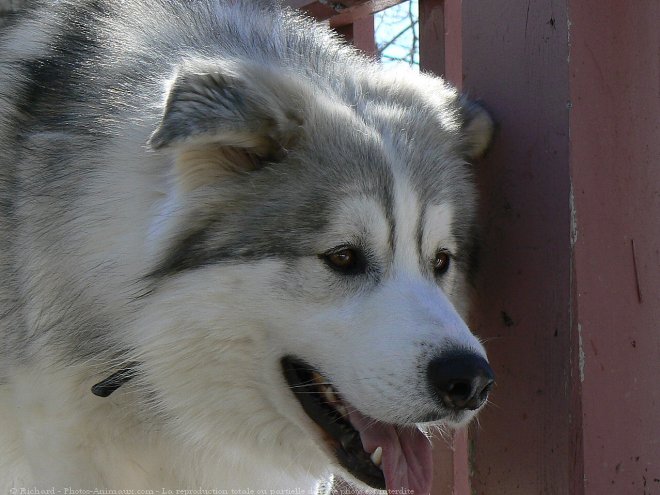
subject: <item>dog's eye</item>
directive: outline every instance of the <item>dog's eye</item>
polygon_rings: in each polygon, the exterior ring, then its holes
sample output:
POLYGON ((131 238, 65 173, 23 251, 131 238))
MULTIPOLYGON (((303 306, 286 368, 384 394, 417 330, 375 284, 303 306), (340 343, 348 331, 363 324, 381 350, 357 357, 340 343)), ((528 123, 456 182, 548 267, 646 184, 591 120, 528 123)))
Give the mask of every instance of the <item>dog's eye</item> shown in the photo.
POLYGON ((442 274, 446 273, 449 267, 451 258, 448 252, 443 250, 441 250, 436 253, 433 263, 433 269, 436 276, 442 275, 442 274))
POLYGON ((339 249, 328 252, 321 256, 331 269, 344 274, 351 274, 364 273, 366 269, 366 262, 364 257, 361 252, 356 249, 348 247, 344 247, 339 249))

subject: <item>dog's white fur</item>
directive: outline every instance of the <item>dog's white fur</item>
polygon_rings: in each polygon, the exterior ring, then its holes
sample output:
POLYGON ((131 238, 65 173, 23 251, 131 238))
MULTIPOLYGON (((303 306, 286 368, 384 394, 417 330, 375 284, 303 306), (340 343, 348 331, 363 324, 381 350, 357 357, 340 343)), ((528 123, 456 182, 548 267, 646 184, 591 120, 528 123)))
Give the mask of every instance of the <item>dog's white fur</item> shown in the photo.
MULTIPOLYGON (((403 422, 411 419, 408 414, 430 407, 413 369, 403 365, 417 362, 419 350, 410 343, 423 342, 439 348, 460 344, 484 352, 439 288, 424 281, 410 261, 407 234, 399 243, 391 280, 375 294, 336 304, 288 300, 276 288, 282 284, 280 263, 273 261, 233 267, 213 267, 174 279, 128 327, 124 338, 136 346, 152 387, 162 392, 162 413, 169 417, 169 431, 163 432, 158 418, 144 422, 132 393, 117 394, 105 399, 92 396, 88 390, 100 378, 86 375, 87 365, 62 369, 44 359, 34 368, 15 372, 11 394, 4 388, 2 424, 17 424, 17 428, 3 428, 1 457, 0 472, 13 474, 8 486, 63 486, 149 489, 158 486, 184 488, 199 485, 203 487, 271 489, 301 486, 311 488, 318 479, 328 476, 326 455, 308 437, 315 437, 315 428, 288 392, 279 369, 278 358, 285 352, 303 356, 323 369, 337 370, 331 380, 351 403, 373 418, 403 422)), ((346 217, 359 226, 370 225, 384 249, 385 221, 377 205, 347 204, 338 214, 337 232, 347 232, 346 217)), ((438 205, 436 215, 429 215, 428 245, 450 240, 446 235, 448 209, 438 205)), ((403 191, 398 215, 408 217, 417 200, 411 191, 403 191)), ((454 294, 456 279, 447 279, 447 291, 454 294)), ((301 269, 313 273, 321 268, 311 263, 301 269)))
MULTIPOLYGON (((1 336, 13 339, 0 371, 0 491, 28 488, 144 490, 185 488, 270 490, 313 487, 334 472, 351 478, 337 463, 286 384, 279 364, 283 355, 296 355, 320 369, 350 404, 375 420, 399 424, 415 422, 439 409, 419 371, 434 355, 457 347, 485 357, 485 351, 463 322, 468 305, 466 273, 453 266, 436 282, 423 268, 439 248, 455 253, 460 247, 453 228, 473 221, 475 194, 462 160, 482 153, 493 128, 482 114, 463 124, 459 96, 439 80, 409 72, 397 76, 358 66, 369 63, 344 48, 332 53, 335 76, 347 80, 339 90, 312 70, 304 77, 277 68, 267 57, 254 65, 215 63, 222 76, 250 80, 249 96, 265 100, 279 136, 304 129, 312 143, 336 139, 337 163, 370 147, 381 150, 392 178, 391 219, 385 204, 358 187, 338 189, 323 227, 308 235, 309 255, 290 260, 274 257, 210 264, 162 278, 154 289, 141 278, 171 247, 172 239, 189 226, 194 208, 216 209, 216 198, 228 193, 222 179, 238 175, 231 155, 214 153, 227 144, 258 150, 272 138, 244 131, 185 136, 156 151, 147 151, 149 136, 155 149, 170 130, 160 97, 106 116, 115 133, 90 147, 62 130, 35 130, 16 165, 10 157, 0 174, 0 187, 15 180, 26 192, 17 200, 7 186, 3 198, 12 196, 12 218, 0 217, 0 234, 12 239, 0 262, 6 292, 0 291, 1 336), (330 272, 316 255, 362 235, 384 268, 378 286, 353 288, 330 272), (63 206, 45 195, 29 193, 50 156, 68 156, 70 148, 77 163, 95 163, 94 174, 85 177, 85 189, 63 206), (450 193, 445 200, 422 198, 409 161, 437 163, 460 196, 460 209, 450 193), (127 362, 140 362, 140 374, 107 399, 90 394, 91 387, 127 362), (87 355, 66 339, 67 324, 81 336, 99 318, 112 332, 98 338, 109 351, 87 355), (413 140, 396 134, 403 123, 412 125, 413 140), (298 124, 290 103, 302 104, 304 123, 298 124), (421 144, 413 155, 402 153, 416 138, 421 144)), ((57 14, 47 21, 30 18, 4 42, 6 67, 38 57, 57 35, 57 14)), ((23 75, 0 74, 4 97, 0 99, 0 144, 7 153, 14 148, 12 128, 23 75)), ((131 36, 144 36, 115 22, 113 29, 124 37, 108 50, 119 53, 131 36)), ((169 77, 167 88, 177 88, 170 72, 148 89, 155 91, 169 77)), ((247 22, 242 6, 223 14, 247 22)), ((144 20, 141 28, 164 21, 162 12, 144 20)), ((466 411, 449 425, 467 422, 475 413, 466 411)), ((58 177, 57 191, 66 191, 67 181, 58 177)), ((241 163, 239 173, 251 174, 250 165, 241 163)), ((282 33, 273 32, 273 44, 282 43, 282 33)), ((334 41, 319 27, 319 40, 334 41)), ((192 65, 199 76, 200 59, 190 59, 192 65)), ((206 91, 192 83, 190 91, 206 91)))

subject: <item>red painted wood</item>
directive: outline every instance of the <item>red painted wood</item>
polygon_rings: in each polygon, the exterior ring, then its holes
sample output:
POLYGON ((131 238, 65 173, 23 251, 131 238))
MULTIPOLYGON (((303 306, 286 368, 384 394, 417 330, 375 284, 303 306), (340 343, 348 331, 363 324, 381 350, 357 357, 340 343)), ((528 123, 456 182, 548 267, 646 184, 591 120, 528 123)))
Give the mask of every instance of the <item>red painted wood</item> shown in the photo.
POLYGON ((445 30, 444 7, 444 0, 419 0, 419 46, 420 68, 424 71, 432 72, 443 77, 445 73, 445 30))
POLYGON ((295 8, 308 8, 316 4, 324 4, 329 6, 332 10, 336 12, 346 8, 368 3, 372 2, 374 0, 354 0, 330 1, 308 0, 287 0, 285 3, 295 8))
POLYGON ((346 0, 339 2, 321 2, 317 0, 289 0, 285 3, 295 8, 299 8, 307 13, 307 14, 320 20, 330 19, 331 27, 338 28, 347 25, 395 5, 401 3, 406 0, 346 0))
POLYGON ((437 437, 433 439, 433 450, 434 472, 433 486, 431 495, 471 495, 470 486, 470 469, 468 459, 468 438, 466 430, 459 430, 453 434, 447 433, 445 437, 437 437))
POLYGON ((405 0, 370 0, 372 1, 361 3, 358 5, 341 10, 338 14, 330 18, 330 26, 334 28, 340 27, 344 25, 349 24, 403 2, 405 0))
POLYGON ((584 494, 660 494, 660 277, 660 42, 660 4, 655 0, 620 2, 613 0, 570 0, 571 37, 570 72, 572 109, 570 115, 570 158, 575 210, 575 236, 576 326, 580 337, 582 430, 584 494))
POLYGON ((350 7, 363 4, 372 2, 374 0, 348 0, 334 1, 312 0, 288 0, 285 2, 295 8, 305 8, 311 5, 316 4, 325 4, 335 6, 337 7, 333 10, 341 10, 350 7))
POLYGON ((316 0, 287 0, 286 3, 287 4, 294 8, 304 8, 312 4, 317 3, 316 0))
MULTIPOLYGON (((583 495, 660 493, 660 400, 657 379, 660 372, 660 167, 658 23, 659 4, 652 0, 633 2, 567 0, 562 3, 513 0, 492 5, 463 2, 460 14, 460 61, 463 89, 487 102, 501 125, 501 132, 492 152, 478 173, 485 199, 483 214, 486 225, 477 332, 487 338, 490 358, 499 377, 491 400, 495 403, 480 416, 480 428, 470 436, 473 493, 514 495, 536 493, 583 495)), ((447 40, 451 40, 451 18, 445 5, 447 40)), ((446 46, 447 74, 451 50, 446 46)))
POLYGON ((463 88, 463 73, 462 62, 463 58, 462 9, 462 0, 444 0, 445 36, 445 64, 444 77, 459 89, 463 88))
POLYGON ((336 11, 327 5, 316 2, 312 2, 312 3, 300 9, 309 16, 319 20, 326 20, 336 14, 336 11))
POLYGON ((433 456, 434 466, 432 495, 452 495, 454 487, 454 453, 455 449, 453 436, 450 438, 434 438, 433 443, 433 456))
POLYGON ((453 445, 454 451, 452 467, 453 467, 453 484, 452 491, 446 495, 471 495, 469 456, 469 447, 468 430, 464 429, 455 432, 453 445))
POLYGON ((368 16, 356 20, 352 23, 335 28, 337 32, 345 37, 348 41, 352 42, 355 46, 370 55, 375 56, 376 54, 376 46, 374 32, 374 20, 373 16, 368 16))
POLYGON ((448 26, 447 33, 458 53, 448 77, 472 97, 483 99, 500 125, 500 132, 488 157, 476 169, 482 192, 483 242, 476 308, 476 333, 484 338, 498 380, 489 404, 470 433, 470 460, 473 494, 498 495, 568 494, 571 456, 569 433, 571 387, 570 236, 568 145, 568 123, 567 18, 561 3, 538 0, 504 0, 497 2, 455 2, 452 17, 446 10, 444 15, 462 24, 448 26))

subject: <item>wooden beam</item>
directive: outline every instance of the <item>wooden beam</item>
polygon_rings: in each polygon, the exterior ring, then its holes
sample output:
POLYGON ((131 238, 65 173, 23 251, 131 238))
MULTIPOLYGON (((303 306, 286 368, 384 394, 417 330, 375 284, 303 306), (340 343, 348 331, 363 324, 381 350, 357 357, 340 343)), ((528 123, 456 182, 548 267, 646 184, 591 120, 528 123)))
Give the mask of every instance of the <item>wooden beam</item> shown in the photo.
POLYGON ((366 2, 362 2, 354 6, 343 9, 337 14, 330 18, 330 26, 333 28, 337 28, 354 22, 401 3, 405 0, 371 0, 366 2))
POLYGON ((304 8, 314 3, 316 3, 315 1, 305 0, 288 0, 286 3, 290 6, 294 8, 304 8))
MULTIPOLYGON (((580 419, 571 412, 571 398, 576 375, 570 353, 578 332, 572 325, 571 226, 569 148, 569 117, 568 24, 567 9, 543 0, 503 0, 499 2, 460 2, 460 20, 458 72, 454 76, 472 98, 484 100, 502 129, 483 163, 475 169, 482 191, 483 247, 477 284, 479 299, 475 305, 475 333, 484 339, 498 381, 488 401, 493 403, 479 414, 479 426, 470 431, 471 490, 474 495, 582 494, 570 487, 569 475, 576 458, 569 424, 580 419)), ((643 492, 631 487, 599 492, 603 494, 643 492)), ((601 128, 593 125, 591 133, 600 135, 601 128)), ((602 404, 604 411, 617 401, 602 404)))
POLYGON ((376 47, 374 31, 374 20, 373 16, 368 16, 363 18, 355 20, 353 23, 347 24, 336 28, 336 31, 343 36, 357 48, 369 55, 376 56, 376 47))
POLYGON ((445 31, 444 0, 419 0, 419 44, 420 68, 425 71, 432 72, 438 75, 445 76, 445 31))
POLYGON ((320 20, 330 19, 330 23, 331 27, 336 28, 347 25, 403 2, 404 0, 342 0, 341 2, 312 0, 289 0, 285 3, 292 7, 300 9, 307 13, 307 14, 320 20))

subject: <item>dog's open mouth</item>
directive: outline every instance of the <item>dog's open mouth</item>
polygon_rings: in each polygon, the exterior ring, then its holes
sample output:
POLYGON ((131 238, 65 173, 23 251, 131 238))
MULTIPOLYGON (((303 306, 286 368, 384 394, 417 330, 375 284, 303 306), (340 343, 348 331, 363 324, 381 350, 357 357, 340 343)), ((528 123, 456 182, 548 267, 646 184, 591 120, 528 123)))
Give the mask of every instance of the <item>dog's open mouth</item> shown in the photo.
POLYGON ((432 480, 432 463, 430 442, 414 425, 398 426, 379 422, 363 415, 341 397, 327 379, 312 367, 298 359, 289 356, 282 359, 282 365, 285 378, 307 415, 320 427, 323 438, 335 455, 340 464, 356 478, 374 488, 393 490, 408 489, 410 494, 423 495, 429 493, 432 480))

